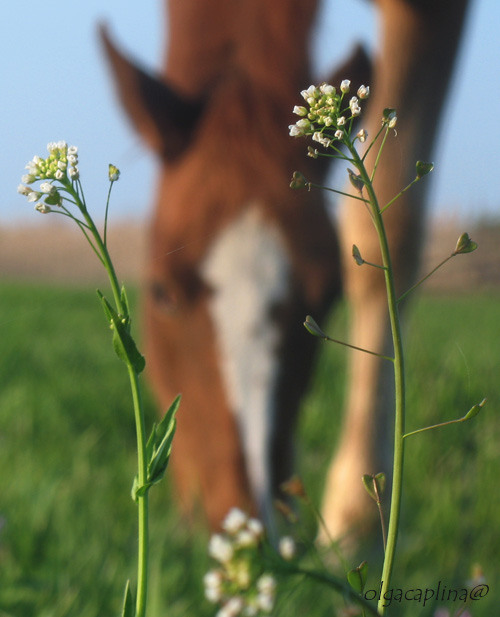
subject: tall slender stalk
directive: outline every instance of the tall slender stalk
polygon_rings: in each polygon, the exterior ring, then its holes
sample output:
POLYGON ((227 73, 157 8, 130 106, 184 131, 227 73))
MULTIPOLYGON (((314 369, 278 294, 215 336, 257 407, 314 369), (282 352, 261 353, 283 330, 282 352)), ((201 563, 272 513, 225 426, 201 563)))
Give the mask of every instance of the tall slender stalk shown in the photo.
POLYGON ((404 356, 398 304, 395 288, 394 274, 388 241, 383 218, 370 176, 367 171, 364 164, 354 146, 349 141, 348 145, 354 164, 358 170, 369 198, 371 213, 379 241, 384 271, 391 331, 394 350, 395 410, 394 456, 392 489, 389 522, 387 537, 387 544, 383 566, 380 597, 377 609, 382 616, 385 612, 383 595, 389 589, 394 564, 398 533, 402 494, 404 457, 405 409, 405 383, 404 356))

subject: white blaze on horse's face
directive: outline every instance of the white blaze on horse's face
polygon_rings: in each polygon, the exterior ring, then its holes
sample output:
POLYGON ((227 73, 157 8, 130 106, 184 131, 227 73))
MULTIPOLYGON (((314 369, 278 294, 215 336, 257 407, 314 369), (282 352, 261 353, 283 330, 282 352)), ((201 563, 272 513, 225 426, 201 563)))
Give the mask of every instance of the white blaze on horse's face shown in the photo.
POLYGON ((214 324, 221 357, 221 365, 231 410, 235 414, 241 437, 251 488, 261 510, 269 515, 271 507, 270 466, 270 442, 274 427, 275 390, 279 371, 279 349, 283 332, 273 317, 273 309, 282 304, 290 297, 290 265, 288 255, 280 230, 265 221, 256 204, 244 209, 242 214, 219 233, 210 248, 201 270, 203 278, 212 293, 209 308, 214 324))

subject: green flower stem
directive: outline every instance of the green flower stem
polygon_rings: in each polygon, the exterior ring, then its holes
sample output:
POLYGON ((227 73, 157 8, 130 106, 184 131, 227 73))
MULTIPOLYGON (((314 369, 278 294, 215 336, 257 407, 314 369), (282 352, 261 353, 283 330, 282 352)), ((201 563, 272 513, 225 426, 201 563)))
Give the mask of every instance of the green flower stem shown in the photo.
POLYGON ((403 477, 405 418, 405 385, 404 362, 401 328, 395 289, 394 275, 387 236, 377 198, 369 175, 354 146, 348 142, 349 149, 365 186, 371 204, 372 216, 379 239, 385 278, 392 338, 394 347, 395 406, 395 421, 393 478, 389 524, 387 536, 387 543, 382 574, 382 580, 380 598, 377 609, 382 616, 385 612, 383 596, 390 587, 395 557, 401 506, 403 477))
MULTIPOLYGON (((72 186, 68 186, 68 190, 76 202, 78 207, 84 218, 85 222, 76 220, 107 272, 118 314, 128 318, 128 310, 122 299, 121 290, 115 270, 107 248, 106 238, 107 222, 107 217, 111 187, 108 193, 105 220, 104 241, 88 212, 84 201, 80 196, 80 192, 74 190, 72 186), (93 238, 93 243, 83 226, 87 228, 93 238)), ((145 617, 146 611, 148 571, 148 542, 149 538, 148 519, 148 496, 147 491, 143 495, 137 496, 138 514, 138 563, 136 609, 135 617, 145 617)), ((146 445, 147 441, 144 415, 138 375, 131 364, 127 361, 127 366, 132 394, 137 438, 138 460, 138 486, 144 486, 147 481, 147 458, 146 445)))
MULTIPOLYGON (((95 246, 90 240, 85 232, 84 233, 100 259, 107 272, 116 306, 118 314, 128 317, 126 310, 121 298, 120 285, 119 285, 115 270, 105 243, 102 239, 100 234, 92 218, 89 214, 84 200, 80 195, 79 191, 74 189, 71 183, 68 182, 67 189, 75 200, 78 207, 85 220, 86 226, 94 238, 95 246)), ((109 202, 109 192, 108 194, 108 204, 109 202)), ((79 225, 82 228, 81 222, 79 225)))
MULTIPOLYGON (((138 551, 138 573, 136 607, 136 617, 144 617, 146 612, 147 589, 148 573, 148 542, 149 538, 148 519, 148 493, 147 491, 141 496, 137 496, 138 510, 138 536, 139 540, 138 551)), ((138 455, 138 486, 144 486, 147 481, 147 471, 146 432, 144 416, 138 376, 134 369, 129 365, 127 365, 132 393, 136 427, 138 455)))
POLYGON ((308 183, 308 186, 336 193, 337 194, 344 196, 361 201, 365 203, 370 203, 361 196, 358 196, 347 193, 339 190, 324 186, 319 185, 312 183, 308 183))
POLYGON ((407 191, 417 182, 421 179, 417 177, 413 180, 393 198, 381 209, 381 214, 382 214, 396 201, 407 191))
POLYGON ((455 256, 457 253, 454 252, 446 258, 441 262, 426 275, 411 287, 399 297, 397 301, 398 303, 404 299, 408 295, 423 283, 429 278, 440 268, 455 256))

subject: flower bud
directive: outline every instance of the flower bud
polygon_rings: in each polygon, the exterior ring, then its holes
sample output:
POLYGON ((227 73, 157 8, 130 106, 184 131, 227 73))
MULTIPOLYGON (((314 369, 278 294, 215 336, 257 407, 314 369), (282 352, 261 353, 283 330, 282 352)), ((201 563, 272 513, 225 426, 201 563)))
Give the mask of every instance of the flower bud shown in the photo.
POLYGON ((341 82, 340 89, 343 94, 344 94, 348 93, 350 90, 350 80, 344 80, 341 82))
POLYGON ((119 169, 115 166, 111 164, 109 164, 109 172, 108 170, 109 180, 112 182, 116 181, 119 179, 120 173, 119 169))

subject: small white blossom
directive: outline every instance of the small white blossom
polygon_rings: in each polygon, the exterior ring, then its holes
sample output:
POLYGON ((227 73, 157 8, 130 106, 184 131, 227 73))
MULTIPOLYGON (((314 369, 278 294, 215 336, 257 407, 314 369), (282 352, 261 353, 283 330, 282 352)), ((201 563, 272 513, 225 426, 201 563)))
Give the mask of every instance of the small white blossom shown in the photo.
POLYGON ((263 574, 257 581, 257 590, 262 593, 271 594, 275 592, 276 586, 276 581, 273 576, 267 574, 263 574))
POLYGON ((33 174, 24 174, 21 179, 23 183, 27 184, 31 184, 32 183, 36 180, 36 176, 33 174))
POLYGON ((74 180, 78 180, 79 178, 79 172, 77 167, 70 167, 68 170, 68 174, 71 179, 74 180))
POLYGON ((272 611, 274 604, 274 598, 272 595, 265 593, 259 593, 257 597, 257 604, 258 608, 265 612, 269 613, 272 611))
POLYGON ((329 147, 332 141, 331 139, 325 136, 320 132, 315 132, 313 135, 312 139, 327 148, 329 147))
POLYGON ((35 210, 43 214, 46 214, 51 212, 51 207, 43 203, 40 203, 35 206, 35 210))
POLYGON ((310 158, 316 159, 318 158, 319 154, 318 150, 309 146, 307 156, 312 157, 310 158))
POLYGON ((237 547, 249 547, 256 546, 257 542, 257 539, 255 535, 247 529, 243 529, 238 532, 235 538, 234 542, 237 547))
POLYGON ((56 190, 56 188, 49 182, 44 182, 39 187, 41 192, 49 195, 53 194, 56 190))
POLYGON ((345 94, 349 92, 350 88, 350 80, 343 80, 341 83, 340 90, 341 88, 341 92, 345 94))
POLYGON ((344 126, 346 122, 346 120, 345 116, 340 116, 337 120, 337 126, 344 126))
POLYGON ((324 122, 325 126, 329 127, 330 126, 333 124, 333 119, 329 116, 327 116, 324 120, 324 122))
POLYGON ((297 125, 293 124, 294 125, 289 125, 289 135, 293 137, 301 137, 305 135, 305 132, 303 128, 299 128, 297 125))
POLYGON ((74 165, 78 163, 78 159, 76 155, 70 154, 72 155, 68 155, 67 159, 69 164, 74 165))
POLYGON ((264 527, 261 521, 255 518, 250 518, 247 522, 247 528, 255 537, 259 539, 263 536, 264 532, 264 527))
POLYGON ((351 111, 351 114, 353 117, 357 116, 361 114, 361 109, 359 105, 354 105, 350 107, 351 111))
POLYGON ((361 143, 363 143, 365 142, 368 135, 367 131, 365 129, 361 129, 357 134, 357 137, 361 143))
POLYGON ((240 509, 235 507, 231 509, 224 520, 222 524, 223 529, 230 534, 234 535, 243 528, 246 524, 248 518, 246 514, 240 509))
POLYGON ((77 155, 78 149, 76 146, 70 146, 67 151, 68 155, 77 155))
POLYGON ((25 184, 20 184, 19 186, 18 184, 17 192, 22 195, 27 196, 32 192, 32 189, 31 188, 24 185, 25 184))
POLYGON ((301 91, 301 95, 310 105, 312 100, 313 103, 318 94, 318 90, 317 90, 316 86, 312 85, 306 90, 301 91))
POLYGON ((285 536, 280 539, 279 544, 279 552, 283 559, 288 561, 293 559, 295 555, 296 551, 296 547, 295 542, 290 536, 285 536))
POLYGON ((223 607, 217 614, 217 617, 237 617, 241 612, 244 606, 243 599, 237 596, 234 596, 228 600, 228 601, 223 607))
POLYGON ((364 99, 368 98, 370 91, 370 90, 369 86, 365 86, 363 85, 361 86, 360 86, 357 92, 358 96, 360 99, 364 99))
POLYGON ((60 180, 64 178, 64 174, 59 168, 55 173, 55 179, 60 180))
POLYGON ((221 563, 225 563, 231 560, 232 556, 233 558, 234 550, 232 544, 228 539, 223 536, 219 534, 214 534, 210 539, 208 551, 209 555, 221 563))
POLYGON ((324 83, 319 88, 321 93, 328 96, 334 94, 335 94, 335 88, 331 85, 324 83))
POLYGON ((35 202, 39 200, 41 198, 42 194, 42 193, 35 191, 31 191, 27 196, 28 203, 29 202, 35 202))
POLYGON ((338 129, 335 133, 335 138, 339 140, 343 139, 344 133, 342 130, 338 129))
POLYGON ((306 116, 308 112, 306 108, 303 106, 299 106, 295 105, 293 109, 293 113, 302 117, 306 116))
POLYGON ((391 115, 388 124, 389 128, 393 128, 396 126, 397 120, 397 116, 395 113, 391 115))

